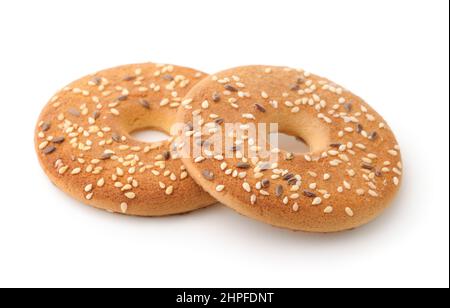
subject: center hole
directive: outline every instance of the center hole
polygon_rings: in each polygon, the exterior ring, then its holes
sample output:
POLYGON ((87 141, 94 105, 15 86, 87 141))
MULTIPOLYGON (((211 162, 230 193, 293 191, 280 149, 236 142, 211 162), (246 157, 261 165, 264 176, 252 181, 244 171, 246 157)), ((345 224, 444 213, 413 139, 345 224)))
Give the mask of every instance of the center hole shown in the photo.
POLYGON ((142 142, 149 143, 154 143, 166 141, 170 139, 170 136, 163 132, 153 129, 145 129, 141 130, 135 131, 130 134, 133 138, 142 142))
POLYGON ((272 147, 277 147, 277 139, 278 141, 278 148, 287 152, 300 154, 303 153, 310 153, 310 147, 302 138, 282 133, 270 133, 269 136, 270 143, 272 147))

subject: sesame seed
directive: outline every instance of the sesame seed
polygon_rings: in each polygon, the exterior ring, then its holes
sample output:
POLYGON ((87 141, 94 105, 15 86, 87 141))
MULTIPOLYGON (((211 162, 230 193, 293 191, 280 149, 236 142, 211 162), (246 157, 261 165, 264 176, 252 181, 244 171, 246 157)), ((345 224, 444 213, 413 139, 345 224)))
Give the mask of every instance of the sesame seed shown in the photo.
POLYGON ((61 176, 62 175, 69 169, 69 166, 61 166, 63 167, 59 168, 58 172, 61 176))
POLYGON ((354 215, 354 213, 352 209, 348 207, 346 207, 345 210, 346 213, 349 217, 353 217, 354 215))
POLYGON ((128 208, 128 207, 127 203, 124 202, 120 204, 120 206, 121 212, 125 214, 127 212, 128 208))
POLYGON ((397 186, 399 185, 399 178, 398 177, 394 177, 393 180, 394 185, 397 186))
POLYGON ((168 195, 172 195, 174 191, 174 187, 173 186, 169 186, 165 191, 165 194, 168 195))
POLYGON ((93 185, 91 184, 89 184, 85 186, 84 191, 87 192, 91 192, 93 188, 93 185))
POLYGON ((398 154, 399 153, 395 150, 391 149, 392 150, 388 150, 388 153, 393 156, 397 156, 398 154))
POLYGON ((365 193, 364 189, 357 189, 356 192, 359 196, 361 196, 365 194, 365 193))
POLYGON ((245 119, 251 120, 255 120, 256 119, 254 115, 253 114, 245 113, 247 114, 243 114, 242 117, 245 119))
POLYGON ((245 191, 250 193, 251 191, 251 187, 248 182, 244 182, 242 188, 243 186, 243 188, 245 191))
POLYGON ((331 177, 331 175, 327 173, 325 173, 323 177, 324 180, 329 180, 331 177))
POLYGON ((328 206, 324 209, 324 213, 327 214, 329 214, 333 212, 333 207, 332 206, 328 206))
POLYGON ((197 157, 194 161, 195 163, 199 163, 203 162, 206 158, 205 158, 201 156, 199 157, 197 157))
POLYGON ((349 182, 348 184, 348 182, 344 180, 343 183, 344 187, 349 190, 351 189, 351 186, 349 182))
POLYGON ((257 196, 256 195, 252 195, 250 199, 251 204, 254 205, 255 205, 257 200, 257 196))
POLYGON ((373 197, 378 197, 378 193, 373 190, 369 189, 371 190, 368 190, 369 195, 371 195, 373 197))
POLYGON ((216 188, 217 193, 218 192, 222 192, 225 188, 225 186, 223 185, 217 185, 216 188))
POLYGON ((312 205, 316 206, 314 205, 320 205, 322 203, 322 199, 319 197, 317 197, 313 199, 312 204, 312 205))
POLYGON ((38 147, 41 151, 42 150, 47 147, 49 143, 48 141, 46 141, 42 142, 41 145, 40 143, 38 147))
POLYGON ((209 107, 209 102, 206 100, 202 102, 201 107, 204 109, 208 109, 209 107))
POLYGON ((292 207, 292 208, 294 212, 298 212, 299 211, 299 207, 298 203, 294 203, 292 207))
POLYGON ((135 199, 136 195, 134 192, 128 192, 124 194, 126 195, 125 196, 129 199, 135 199))
POLYGON ((105 183, 105 182, 104 178, 100 178, 97 182, 97 186, 99 187, 103 187, 105 183))
POLYGON ((76 175, 80 173, 81 172, 81 168, 76 168, 71 171, 71 175, 76 175))

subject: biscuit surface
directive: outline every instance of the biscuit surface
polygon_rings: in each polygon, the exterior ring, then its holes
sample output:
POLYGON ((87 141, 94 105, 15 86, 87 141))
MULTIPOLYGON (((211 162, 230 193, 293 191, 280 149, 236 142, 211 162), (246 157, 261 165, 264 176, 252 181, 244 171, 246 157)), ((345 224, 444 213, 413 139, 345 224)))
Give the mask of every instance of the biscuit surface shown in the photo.
POLYGON ((399 147, 393 133, 380 115, 359 97, 327 79, 299 70, 281 67, 249 66, 228 70, 206 78, 191 89, 178 112, 178 120, 187 125, 179 134, 185 153, 183 160, 192 177, 218 200, 244 215, 279 227, 312 232, 335 232, 354 228, 363 225, 376 217, 387 207, 397 191, 401 182, 402 166, 399 147), (296 154, 270 148, 266 139, 261 146, 250 133, 250 127, 262 122, 267 129, 268 123, 278 123, 279 132, 297 136, 305 140, 311 148, 310 153, 296 154), (234 125, 235 131, 231 133, 223 128, 229 124, 234 125), (203 145, 202 151, 195 153, 192 145, 203 145), (263 149, 268 149, 270 160, 262 155, 263 149), (213 146, 219 138, 219 149, 213 146))
POLYGON ((74 82, 57 93, 43 110, 36 128, 35 145, 39 160, 45 172, 54 184, 73 197, 95 207, 124 214, 144 216, 158 216, 188 212, 216 202, 191 179, 182 163, 172 152, 172 140, 156 143, 145 143, 134 139, 129 135, 134 131, 147 128, 152 128, 169 133, 182 97, 191 87, 207 75, 191 69, 169 65, 147 63, 123 66, 102 71, 74 82))

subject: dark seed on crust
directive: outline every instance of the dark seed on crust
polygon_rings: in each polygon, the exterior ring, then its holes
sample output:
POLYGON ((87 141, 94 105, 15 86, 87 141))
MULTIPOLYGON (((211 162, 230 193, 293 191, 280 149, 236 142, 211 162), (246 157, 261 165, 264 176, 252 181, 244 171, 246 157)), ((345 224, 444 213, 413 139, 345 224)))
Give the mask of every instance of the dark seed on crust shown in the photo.
POLYGON ((277 187, 276 185, 275 193, 277 197, 281 197, 283 195, 284 189, 282 185, 278 185, 277 187))
POLYGON ((287 153, 285 159, 288 161, 293 160, 295 155, 293 154, 295 153, 287 153))
POLYGON ((266 110, 263 106, 259 104, 255 104, 255 108, 259 111, 263 113, 267 112, 266 111, 266 110))
POLYGON ((361 124, 357 124, 357 125, 356 129, 357 133, 361 133, 363 130, 363 126, 361 124))
POLYGON ((305 144, 307 144, 307 143, 304 138, 303 138, 299 136, 294 137, 296 138, 296 140, 301 142, 305 144))
POLYGON ((185 125, 185 130, 186 132, 190 132, 193 131, 194 127, 192 123, 190 122, 185 125))
POLYGON ((351 112, 352 111, 352 107, 353 107, 351 103, 346 103, 345 105, 344 103, 344 108, 347 112, 351 112))
POLYGON ((305 81, 305 79, 301 77, 300 76, 297 80, 297 84, 303 84, 305 81))
POLYGON ((136 79, 136 77, 134 76, 127 76, 123 78, 123 81, 132 81, 136 79))
POLYGON ((149 104, 148 100, 143 99, 139 99, 139 104, 143 107, 147 109, 150 109, 150 102, 149 104))
POLYGON ((294 176, 295 175, 291 173, 289 174, 285 174, 287 175, 283 176, 283 180, 287 181, 293 178, 294 176))
POLYGON ((382 172, 380 170, 376 170, 375 173, 375 174, 377 177, 381 177, 382 176, 382 172))
POLYGON ((362 163, 361 167, 364 169, 371 170, 372 170, 375 168, 371 165, 366 163, 362 163))
POLYGON ((52 153, 56 150, 56 147, 54 146, 50 146, 46 147, 43 151, 43 153, 46 155, 48 155, 52 153))
POLYGON ((120 143, 121 141, 121 136, 119 134, 115 133, 113 133, 112 136, 112 138, 115 142, 120 143))
POLYGON ((169 81, 173 81, 174 79, 175 78, 171 75, 167 74, 168 75, 164 75, 162 78, 165 80, 169 81))
POLYGON ((373 131, 375 132, 370 133, 368 137, 370 141, 371 140, 375 140, 378 136, 377 132, 373 131))
POLYGON ((48 131, 51 127, 51 124, 48 122, 44 122, 41 127, 41 130, 44 132, 48 131))
POLYGON ((95 112, 94 110, 93 117, 96 121, 100 116, 102 114, 100 112, 96 110, 95 112))
POLYGON ((106 160, 110 159, 113 155, 113 153, 105 153, 99 158, 102 160, 106 160))
POLYGON ((223 124, 224 123, 224 119, 223 118, 219 118, 214 121, 214 122, 219 125, 223 124))
POLYGON ((166 160, 166 161, 170 159, 171 157, 171 153, 169 151, 165 151, 162 155, 163 155, 164 160, 166 160))
POLYGON ((210 181, 214 180, 215 177, 213 172, 209 170, 204 170, 202 171, 202 175, 206 180, 210 181))
POLYGON ((338 148, 341 147, 342 144, 340 143, 332 143, 331 142, 330 147, 334 148, 338 148))
POLYGON ((80 117, 81 115, 80 111, 78 111, 78 110, 74 108, 70 108, 69 110, 68 108, 68 113, 71 115, 75 117, 80 117))
POLYGON ((306 197, 313 198, 317 197, 317 195, 315 193, 305 190, 304 189, 303 193, 306 197))
POLYGON ((241 147, 236 145, 234 146, 233 146, 229 148, 228 147, 228 151, 236 152, 237 151, 241 149, 241 147))
POLYGON ((259 168, 261 172, 263 172, 271 169, 272 165, 269 163, 264 163, 260 165, 259 168))
POLYGON ((128 95, 122 95, 118 97, 117 100, 120 101, 124 101, 128 99, 128 95))
POLYGON ((64 142, 65 141, 65 137, 61 136, 62 137, 57 137, 52 140, 52 142, 56 144, 60 144, 64 142))
POLYGON ((298 180, 294 177, 288 180, 288 184, 292 186, 297 184, 298 182, 298 180))
POLYGON ((297 84, 293 84, 289 86, 289 89, 292 91, 296 91, 300 90, 300 86, 297 84))
POLYGON ((231 85, 228 84, 224 86, 225 89, 231 92, 238 92, 237 88, 236 88, 231 85))
POLYGON ((216 92, 212 95, 212 98, 213 102, 217 102, 216 103, 220 101, 221 97, 220 93, 216 92))
POLYGON ((250 164, 242 162, 238 162, 237 164, 237 168, 242 169, 248 169, 250 168, 250 164))
POLYGON ((268 188, 270 185, 270 180, 266 179, 263 179, 261 182, 262 187, 264 188, 268 188))
POLYGON ((97 86, 99 86, 101 84, 102 80, 100 77, 94 77, 94 78, 90 80, 90 82, 97 86))

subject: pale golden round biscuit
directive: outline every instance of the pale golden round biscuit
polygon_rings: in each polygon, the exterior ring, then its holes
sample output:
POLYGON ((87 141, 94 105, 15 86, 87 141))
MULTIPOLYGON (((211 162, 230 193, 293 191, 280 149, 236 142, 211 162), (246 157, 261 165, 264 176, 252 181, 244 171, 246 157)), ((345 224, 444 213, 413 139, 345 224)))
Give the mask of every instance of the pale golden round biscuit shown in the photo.
POLYGON ((178 112, 178 120, 186 124, 180 135, 179 147, 186 151, 183 160, 192 177, 218 200, 242 214, 273 225, 290 229, 314 232, 335 232, 354 228, 363 225, 376 217, 387 207, 398 190, 401 181, 402 167, 399 147, 393 133, 380 115, 359 97, 327 79, 299 70, 281 67, 249 66, 228 70, 204 79, 190 90, 178 112), (311 149, 311 153, 299 154, 289 153, 275 148, 270 149, 266 137, 261 144, 250 133, 252 124, 263 123, 265 128, 269 123, 278 123, 280 132, 297 136, 305 140, 311 149), (233 134, 223 128, 230 123, 240 123, 233 134), (193 145, 203 145, 203 150, 198 153, 192 152, 193 145), (263 149, 268 149, 273 159, 263 158, 263 149), (213 147, 218 139, 220 146, 213 147))
POLYGON ((143 64, 128 65, 105 70, 83 78, 70 84, 55 95, 44 109, 39 119, 35 135, 35 145, 39 160, 45 172, 54 184, 73 197, 95 207, 109 211, 141 216, 157 216, 182 213, 187 212, 213 204, 215 201, 194 182, 179 159, 172 152, 172 140, 158 143, 145 143, 134 139, 129 135, 134 131, 147 128, 152 128, 169 133, 182 97, 196 83, 207 75, 198 71, 176 66, 147 63, 143 64))

